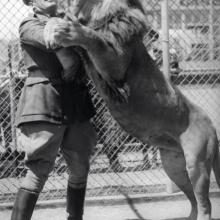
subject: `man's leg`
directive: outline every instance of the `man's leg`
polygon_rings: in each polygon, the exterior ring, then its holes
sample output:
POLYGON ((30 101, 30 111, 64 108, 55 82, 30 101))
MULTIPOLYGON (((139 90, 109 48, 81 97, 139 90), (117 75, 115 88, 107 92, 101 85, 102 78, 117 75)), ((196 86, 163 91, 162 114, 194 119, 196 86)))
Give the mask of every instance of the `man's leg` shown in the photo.
POLYGON ((67 206, 68 220, 82 220, 84 203, 88 173, 89 171, 89 161, 92 151, 92 150, 96 143, 96 135, 95 131, 90 122, 85 122, 83 123, 77 123, 68 127, 65 132, 64 139, 62 145, 62 150, 63 154, 68 166, 69 170, 69 177, 67 191, 67 206))
POLYGON ((41 122, 39 123, 30 123, 22 125, 20 129, 21 133, 18 137, 18 144, 21 149, 25 151, 25 163, 27 168, 27 172, 26 176, 23 181, 17 195, 14 205, 12 213, 11 220, 30 220, 36 203, 39 195, 47 179, 49 174, 53 168, 55 159, 64 134, 65 127, 56 125, 49 123, 41 122))
POLYGON ((16 199, 14 204, 12 213, 11 218, 11 220, 30 220, 36 203, 39 195, 39 193, 38 193, 20 188, 17 194, 16 199))

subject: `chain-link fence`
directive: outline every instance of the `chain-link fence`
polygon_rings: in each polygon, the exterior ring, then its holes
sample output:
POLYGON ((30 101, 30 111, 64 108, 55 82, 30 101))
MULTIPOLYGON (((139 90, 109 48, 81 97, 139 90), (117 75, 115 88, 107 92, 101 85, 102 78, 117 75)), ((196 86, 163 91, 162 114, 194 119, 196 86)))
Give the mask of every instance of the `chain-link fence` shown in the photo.
MULTIPOLYGON (((218 112, 220 105, 220 20, 219 16, 220 10, 220 0, 169 0, 170 65, 172 82, 180 87, 184 94, 204 109, 212 119, 220 136, 220 116, 218 112)), ((161 167, 159 154, 155 146, 144 145, 134 138, 124 133, 111 117, 104 104, 91 83, 89 85, 96 110, 96 114, 93 120, 99 139, 91 160, 91 169, 88 184, 88 196, 109 195, 125 193, 131 194, 136 193, 157 192, 164 191, 167 178, 161 167)), ((21 54, 18 36, 18 25, 27 14, 30 9, 24 6, 21 1, 13 0, 1 0, 0 5, 0 201, 7 202, 13 200, 18 186, 26 171, 23 164, 23 154, 16 152, 16 130, 14 126, 14 121, 17 103, 25 79, 26 73, 21 54)), ((162 56, 161 5, 161 0, 142 0, 146 14, 146 19, 156 32, 145 37, 146 48, 157 63, 159 67, 163 68, 162 56)), ((41 199, 53 199, 62 198, 65 193, 67 179, 66 166, 61 155, 58 155, 54 170, 44 188, 41 199)))

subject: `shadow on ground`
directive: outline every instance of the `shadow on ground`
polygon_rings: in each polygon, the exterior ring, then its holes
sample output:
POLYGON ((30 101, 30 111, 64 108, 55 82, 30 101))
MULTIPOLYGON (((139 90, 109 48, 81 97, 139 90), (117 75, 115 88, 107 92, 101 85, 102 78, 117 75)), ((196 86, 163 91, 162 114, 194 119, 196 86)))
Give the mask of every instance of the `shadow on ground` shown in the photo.
MULTIPOLYGON (((160 219, 163 220, 188 220, 188 218, 170 218, 168 219, 160 219)), ((128 219, 125 220, 151 220, 153 219, 148 219, 144 218, 140 217, 142 218, 128 219)), ((212 218, 212 220, 220 220, 219 218, 212 218)))
MULTIPOLYGON (((189 220, 186 218, 173 218, 171 219, 160 219, 163 220, 189 220)), ((153 219, 140 218, 137 218, 133 219, 125 219, 128 220, 151 220, 153 219)), ((215 220, 220 220, 218 219, 212 219, 215 220)))
MULTIPOLYGON (((126 219, 127 220, 151 220, 153 219, 148 219, 143 217, 140 213, 135 207, 134 203, 130 197, 129 197, 127 193, 121 192, 124 196, 126 199, 127 203, 133 212, 134 212, 137 217, 138 218, 126 219)), ((160 219, 163 220, 188 220, 188 218, 186 217, 184 218, 174 218, 160 219)), ((212 220, 220 220, 220 218, 212 218, 212 220)))
MULTIPOLYGON (((178 218, 172 219, 174 218, 170 219, 163 219, 164 220, 189 220, 186 218, 178 218)), ((125 219, 128 220, 151 220, 153 219, 148 219, 140 218, 142 219, 137 218, 139 219, 125 219)), ((161 220, 162 220, 162 219, 161 219, 161 220)))

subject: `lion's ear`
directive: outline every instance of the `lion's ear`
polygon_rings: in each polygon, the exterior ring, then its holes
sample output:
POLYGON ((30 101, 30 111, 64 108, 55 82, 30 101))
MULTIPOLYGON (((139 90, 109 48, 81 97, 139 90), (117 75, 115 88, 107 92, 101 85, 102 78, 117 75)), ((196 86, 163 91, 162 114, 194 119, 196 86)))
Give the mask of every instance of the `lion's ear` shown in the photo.
POLYGON ((145 13, 145 11, 143 6, 140 0, 128 0, 128 3, 129 7, 138 9, 142 11, 142 13, 146 14, 145 13))
POLYGON ((33 4, 33 0, 23 0, 23 3, 28 6, 32 6, 33 4))

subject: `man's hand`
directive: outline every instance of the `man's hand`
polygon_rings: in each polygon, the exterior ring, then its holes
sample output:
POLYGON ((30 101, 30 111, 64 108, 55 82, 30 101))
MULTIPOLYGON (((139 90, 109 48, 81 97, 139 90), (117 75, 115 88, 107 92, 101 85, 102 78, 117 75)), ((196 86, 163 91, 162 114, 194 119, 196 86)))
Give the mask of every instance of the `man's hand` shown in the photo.
POLYGON ((54 36, 58 44, 59 42, 61 46, 65 47, 74 46, 72 45, 80 46, 84 46, 83 44, 85 41, 85 39, 88 28, 80 24, 76 17, 72 16, 70 17, 67 15, 65 19, 66 20, 65 23, 62 23, 62 27, 59 27, 59 31, 57 28, 56 31, 55 36, 54 36))
POLYGON ((67 23, 64 19, 52 17, 47 23, 44 29, 44 37, 45 43, 47 48, 55 49, 60 46, 61 46, 60 43, 59 34, 58 34, 60 29, 62 29, 64 31, 65 28, 65 32, 68 32, 68 28, 66 24, 67 23))
POLYGON ((59 46, 67 47, 75 45, 84 46, 83 44, 85 41, 86 34, 88 34, 88 28, 87 28, 79 23, 76 17, 67 15, 65 19, 57 18, 51 18, 47 23, 44 29, 44 37, 47 48, 51 48, 54 49, 58 47, 59 46))

